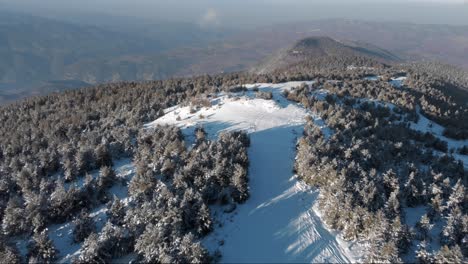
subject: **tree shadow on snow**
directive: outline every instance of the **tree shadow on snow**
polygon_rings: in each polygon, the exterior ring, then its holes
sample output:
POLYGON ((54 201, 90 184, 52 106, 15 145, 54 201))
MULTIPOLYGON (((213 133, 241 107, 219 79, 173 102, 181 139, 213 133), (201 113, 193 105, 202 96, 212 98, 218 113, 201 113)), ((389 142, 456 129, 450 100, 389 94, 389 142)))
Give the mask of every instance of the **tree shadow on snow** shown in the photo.
POLYGON ((297 180, 293 174, 293 166, 296 153, 296 143, 303 130, 303 125, 283 126, 250 133, 251 145, 248 152, 250 162, 249 175, 250 199, 244 204, 239 206, 232 222, 226 222, 218 233, 224 234, 225 244, 220 248, 224 262, 349 262, 334 235, 325 228, 317 215, 313 212, 312 207, 317 198, 318 193, 297 180))

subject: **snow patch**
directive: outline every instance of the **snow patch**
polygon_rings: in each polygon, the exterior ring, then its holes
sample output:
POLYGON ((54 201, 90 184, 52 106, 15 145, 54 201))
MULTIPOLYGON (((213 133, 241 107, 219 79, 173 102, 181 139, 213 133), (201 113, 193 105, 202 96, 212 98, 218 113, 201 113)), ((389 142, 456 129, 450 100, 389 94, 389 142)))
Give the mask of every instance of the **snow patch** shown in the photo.
POLYGON ((380 76, 375 75, 371 75, 370 76, 366 76, 362 79, 366 80, 373 81, 378 81, 380 78, 380 76))
POLYGON ((404 76, 400 76, 402 77, 392 78, 391 77, 390 83, 393 87, 397 88, 401 88, 403 86, 403 82, 408 78, 404 76))

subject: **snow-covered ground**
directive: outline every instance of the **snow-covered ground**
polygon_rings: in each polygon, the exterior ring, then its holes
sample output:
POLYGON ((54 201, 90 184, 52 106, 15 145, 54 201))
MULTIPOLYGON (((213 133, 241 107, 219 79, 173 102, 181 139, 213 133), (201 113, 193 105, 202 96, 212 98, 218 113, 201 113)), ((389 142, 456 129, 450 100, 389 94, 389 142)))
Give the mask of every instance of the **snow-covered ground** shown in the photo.
MULTIPOLYGON (((74 257, 78 257, 80 253, 81 243, 73 243, 72 238, 72 234, 74 227, 73 220, 65 223, 48 226, 47 231, 49 237, 58 251, 58 263, 70 263, 74 257)), ((134 174, 135 169, 131 159, 122 159, 114 162, 113 168, 121 182, 117 182, 108 190, 111 195, 114 195, 125 204, 128 204, 129 200, 128 195, 128 186, 125 184, 130 181, 134 174)), ((96 225, 97 232, 101 231, 107 221, 107 207, 103 204, 92 210, 89 215, 92 217, 96 225)), ((20 251, 20 254, 24 257, 27 253, 27 244, 32 240, 28 239, 17 239, 15 242, 20 251)), ((65 184, 66 190, 72 186, 80 189, 84 183, 84 177, 81 177, 71 183, 65 184)), ((99 170, 90 173, 95 179, 99 174, 99 170)))
MULTIPOLYGON (((250 161, 249 174, 250 197, 245 204, 240 205, 232 214, 216 214, 218 224, 215 229, 202 243, 211 251, 219 250, 223 257, 221 261, 229 263, 248 262, 352 262, 356 260, 346 243, 340 240, 337 235, 327 229, 313 209, 318 193, 297 180, 293 174, 293 167, 295 155, 295 145, 302 132, 306 116, 311 114, 297 104, 288 101, 282 95, 283 91, 301 84, 303 82, 291 82, 280 84, 262 84, 246 85, 247 88, 257 87, 260 91, 272 91, 274 100, 254 99, 252 91, 232 97, 223 93, 213 100, 213 106, 191 114, 189 107, 174 107, 167 110, 165 115, 147 126, 152 127, 159 124, 174 124, 180 126, 186 135, 190 134, 195 126, 203 126, 210 137, 215 137, 219 132, 242 129, 250 133, 251 145, 248 153, 250 161)), ((314 120, 325 132, 328 128, 322 120, 313 115, 314 120)))
POLYGON ((190 113, 190 106, 180 107, 173 107, 166 110, 165 115, 145 127, 152 127, 159 124, 174 124, 183 128, 183 131, 186 136, 193 136, 191 133, 196 126, 203 126, 209 136, 215 137, 220 131, 243 130, 250 132, 257 132, 283 126, 302 125, 305 121, 306 111, 301 107, 286 100, 281 94, 282 91, 301 85, 304 82, 290 82, 286 84, 264 84, 246 85, 246 88, 250 88, 257 87, 266 92, 271 91, 274 97, 273 100, 267 100, 255 98, 255 93, 251 90, 243 93, 231 94, 226 94, 222 93, 212 101, 212 107, 203 107, 194 113, 190 113))
POLYGON ((401 88, 403 86, 403 82, 408 78, 404 76, 400 76, 402 77, 393 78, 390 80, 390 84, 396 88, 401 88))
POLYGON ((447 142, 449 150, 451 149, 455 149, 455 153, 453 155, 456 160, 461 160, 466 168, 468 168, 468 155, 462 155, 456 152, 458 148, 460 148, 464 146, 468 146, 468 140, 457 140, 448 138, 443 135, 444 127, 430 120, 421 114, 419 106, 417 112, 419 116, 419 119, 417 123, 410 123, 410 128, 424 133, 428 132, 432 134, 436 137, 443 141, 447 142))
POLYGON ((375 70, 375 68, 373 67, 359 66, 349 65, 348 67, 347 65, 347 70, 359 70, 357 69, 364 70, 375 70))
POLYGON ((368 76, 364 77, 364 80, 375 81, 379 80, 381 77, 379 76, 373 75, 368 76))
POLYGON ((410 127, 415 130, 420 131, 424 133, 427 132, 431 133, 435 136, 446 142, 447 142, 449 149, 452 148, 458 148, 464 146, 468 146, 468 140, 457 140, 449 138, 448 138, 443 135, 444 127, 430 120, 423 115, 421 114, 420 109, 418 106, 417 110, 418 116, 419 114, 419 119, 417 123, 411 123, 410 127))
MULTIPOLYGON (((404 82, 407 78, 406 76, 402 76, 398 77, 395 77, 390 79, 389 83, 395 88, 400 88, 402 87, 404 82)), ((372 81, 377 81, 381 79, 382 77, 383 76, 373 75, 368 75, 370 76, 366 76, 362 79, 372 81)))
MULTIPOLYGON (((55 247, 59 253, 59 263, 70 263, 73 257, 78 257, 80 253, 81 243, 73 243, 72 239, 72 235, 74 227, 73 222, 68 222, 66 223, 57 225, 53 225, 48 228, 48 233, 49 237, 53 242, 55 247)), ((97 231, 101 231, 105 224, 107 220, 107 209, 105 205, 95 208, 90 214, 90 218, 91 217, 95 220, 96 226, 97 231)))
MULTIPOLYGON (((405 218, 405 223, 411 228, 415 230, 417 229, 417 224, 421 219, 424 214, 428 214, 429 210, 429 206, 417 206, 419 207, 410 208, 406 207, 402 208, 404 212, 405 218)), ((429 237, 434 238, 438 237, 443 230, 443 228, 446 224, 446 218, 439 218, 432 222, 431 223, 432 227, 429 232, 429 237)), ((412 240, 411 248, 406 255, 403 256, 403 261, 407 263, 412 263, 416 262, 416 256, 415 252, 420 241, 412 240)), ((425 242, 427 242, 426 249, 430 252, 437 252, 442 246, 439 239, 429 239, 425 242)))

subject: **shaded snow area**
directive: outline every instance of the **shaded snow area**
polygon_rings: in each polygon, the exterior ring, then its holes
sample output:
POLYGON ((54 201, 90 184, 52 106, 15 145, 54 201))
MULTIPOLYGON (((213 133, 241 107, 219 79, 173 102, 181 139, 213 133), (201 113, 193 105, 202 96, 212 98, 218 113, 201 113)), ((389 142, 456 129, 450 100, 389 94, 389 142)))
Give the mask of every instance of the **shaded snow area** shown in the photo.
MULTIPOLYGON (((53 242, 56 248, 59 252, 59 263, 70 263, 73 257, 78 257, 80 253, 81 243, 73 243, 72 238, 72 234, 74 227, 73 222, 66 222, 68 223, 57 225, 53 225, 48 228, 49 237, 53 242)), ((96 226, 97 232, 100 232, 104 226, 107 220, 107 209, 105 205, 103 205, 91 211, 90 216, 94 219, 96 226)))
POLYGON ((401 88, 403 86, 403 82, 408 78, 404 76, 400 76, 402 77, 393 78, 390 80, 390 84, 396 88, 401 88))
MULTIPOLYGON (((82 243, 73 243, 73 238, 72 234, 75 226, 72 220, 65 223, 52 225, 47 228, 49 237, 58 251, 58 263, 70 263, 73 257, 77 257, 79 256, 82 243)), ((118 179, 114 185, 108 190, 109 194, 114 195, 126 205, 128 205, 129 200, 128 195, 128 188, 127 183, 130 181, 134 174, 134 167, 130 159, 123 159, 114 162, 113 168, 118 179)), ((101 204, 90 211, 90 217, 92 217, 96 225, 96 232, 100 233, 107 221, 107 207, 105 204, 101 204)), ((26 256, 28 240, 21 239, 16 242, 22 256, 26 256)), ((66 188, 73 186, 80 189, 84 184, 84 176, 71 183, 65 185, 66 188)), ((99 175, 99 171, 97 170, 90 173, 95 179, 99 175)))
POLYGON ((366 76, 362 79, 372 81, 376 81, 380 79, 380 76, 372 75, 368 76, 366 76))
MULTIPOLYGON (((402 76, 398 77, 394 77, 389 80, 389 82, 393 87, 398 89, 402 87, 404 82, 407 78, 406 76, 402 76)), ((373 75, 369 75, 362 78, 365 80, 372 81, 377 81, 381 79, 382 77, 383 76, 373 75)))
POLYGON ((202 126, 213 139, 220 131, 245 130, 250 134, 251 144, 248 153, 250 162, 249 173, 250 198, 230 214, 224 213, 221 208, 213 207, 212 211, 215 218, 215 230, 204 239, 203 244, 212 252, 219 250, 222 256, 221 262, 231 263, 250 262, 351 262, 356 260, 348 248, 348 244, 340 240, 337 235, 327 229, 313 209, 319 193, 297 180, 293 174, 296 141, 301 136, 306 116, 311 115, 315 123, 319 125, 325 133, 331 133, 323 121, 300 106, 285 99, 281 93, 303 83, 301 82, 290 82, 281 84, 262 84, 246 85, 249 91, 232 95, 220 94, 212 100, 212 106, 200 108, 196 113, 190 113, 190 107, 174 107, 167 110, 165 115, 146 127, 152 127, 159 124, 174 124, 182 128, 185 135, 191 134, 195 126, 202 126), (263 92, 272 92, 274 100, 255 99, 254 87, 263 92))
POLYGON ((443 135, 444 127, 432 121, 427 118, 420 112, 420 108, 418 106, 417 110, 418 116, 419 114, 419 119, 417 123, 411 123, 410 125, 411 129, 423 132, 423 133, 427 132, 431 133, 435 136, 444 141, 448 143, 448 148, 458 148, 464 146, 468 146, 468 140, 457 140, 449 138, 448 138, 443 135))
MULTIPOLYGON (((417 228, 417 224, 425 214, 427 215, 429 211, 429 206, 419 206, 411 208, 408 207, 402 208, 404 212, 405 218, 405 224, 414 230, 418 229, 417 228)), ((431 228, 428 233, 428 237, 435 238, 439 236, 443 229, 446 224, 446 218, 441 218, 431 223, 431 228)), ((411 247, 407 254, 403 256, 402 260, 407 263, 411 263, 415 262, 416 258, 416 252, 418 248, 418 240, 413 240, 410 247, 411 247)), ((426 249, 430 252, 435 252, 439 251, 442 246, 439 239, 427 239, 426 249)))
POLYGON ((417 111, 419 118, 418 123, 410 123, 410 128, 424 133, 428 132, 432 134, 441 140, 447 142, 448 148, 451 149, 455 149, 455 152, 453 154, 454 158, 462 161, 465 167, 468 168, 468 155, 462 155, 456 152, 457 149, 464 146, 468 146, 468 140, 457 140, 448 138, 443 135, 444 127, 432 121, 427 118, 420 112, 420 108, 418 106, 417 111))
MULTIPOLYGON (((447 137, 443 135, 444 127, 427 118, 421 113, 420 106, 417 106, 416 110, 418 115, 418 122, 410 122, 410 129, 425 133, 429 133, 436 137, 442 141, 446 142, 449 150, 453 149, 455 151, 451 154, 456 160, 460 160, 463 164, 465 168, 468 168, 468 155, 462 155, 457 152, 458 149, 464 146, 468 146, 468 140, 458 140, 447 137)), ((371 103, 377 106, 387 108, 397 114, 399 113, 395 110, 400 107, 391 103, 374 99, 364 98, 355 98, 358 102, 353 106, 357 108, 363 104, 361 103, 371 103)), ((313 91, 311 95, 317 99, 323 101, 329 93, 329 91, 325 89, 318 89, 320 90, 313 91)), ((395 78, 392 78, 391 84, 397 88, 401 87, 406 77, 399 77, 395 78)), ((315 124, 322 128, 322 132, 326 135, 331 135, 332 131, 328 128, 323 128, 323 125, 319 125, 321 121, 314 118, 315 124)), ((434 155, 443 155, 447 154, 434 150, 433 151, 434 155)), ((342 101, 337 100, 337 104, 342 104, 342 101)), ((393 121, 397 123, 401 121, 393 121)))

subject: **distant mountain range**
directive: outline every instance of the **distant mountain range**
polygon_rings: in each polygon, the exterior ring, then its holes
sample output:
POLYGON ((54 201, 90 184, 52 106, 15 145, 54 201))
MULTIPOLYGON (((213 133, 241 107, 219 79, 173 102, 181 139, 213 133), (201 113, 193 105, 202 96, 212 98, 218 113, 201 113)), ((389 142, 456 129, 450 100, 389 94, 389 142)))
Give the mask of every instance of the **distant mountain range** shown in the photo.
POLYGON ((222 33, 204 30, 194 25, 188 24, 167 22, 157 23, 147 23, 139 22, 113 25, 103 23, 101 27, 91 26, 84 24, 73 23, 9 12, 0 12, 0 83, 2 88, 0 92, 0 103, 8 102, 22 97, 64 89, 80 87, 87 83, 92 84, 124 80, 145 80, 166 78, 172 76, 179 66, 184 63, 160 53, 189 43, 194 47, 216 40, 222 33), (51 80, 54 84, 51 90, 51 80))
MULTIPOLYGON (((348 39, 361 45, 368 43, 386 50, 406 61, 437 61, 462 67, 468 70, 468 26, 436 25, 421 25, 408 23, 388 22, 377 22, 337 19, 328 19, 297 23, 269 26, 237 34, 229 37, 222 42, 214 43, 207 48, 197 49, 190 49, 191 56, 196 56, 196 63, 184 69, 178 70, 185 74, 195 75, 202 73, 202 69, 214 72, 221 72, 225 69, 243 69, 250 68, 257 64, 259 60, 264 60, 279 50, 292 45, 301 39, 313 36, 328 36, 346 43, 348 39)), ((175 54, 179 57, 188 56, 178 51, 170 54, 175 54)))
MULTIPOLYGON (((308 37, 295 43, 267 59, 264 74, 244 72, 140 82, 136 81, 101 84, 86 88, 36 97, 0 108, 0 258, 5 263, 231 263, 270 262, 327 263, 467 263, 468 253, 466 240, 468 212, 466 191, 468 167, 468 78, 458 69, 439 64, 403 62, 390 52, 373 46, 326 37, 308 37)), ((58 91, 88 83, 55 80, 40 84, 39 92, 58 91)))
POLYGON ((329 36, 338 42, 323 39, 324 43, 317 43, 320 47, 327 46, 326 50, 317 49, 308 56, 320 56, 324 53, 338 55, 344 51, 357 55, 365 55, 386 60, 436 60, 468 68, 468 27, 437 25, 418 25, 402 23, 382 23, 342 20, 325 20, 272 26, 243 32, 215 30, 207 30, 191 24, 167 22, 150 22, 127 18, 102 18, 90 17, 85 19, 71 18, 67 22, 15 13, 2 12, 0 18, 0 104, 31 95, 47 93, 51 91, 74 88, 82 85, 125 80, 146 80, 163 79, 175 76, 188 76, 246 70, 258 65, 258 61, 281 60, 281 56, 272 59, 272 54, 284 52, 282 48, 293 45, 300 39, 315 36, 329 36), (89 26, 84 21, 99 26, 89 26), (51 87, 50 81, 56 82, 51 87))

